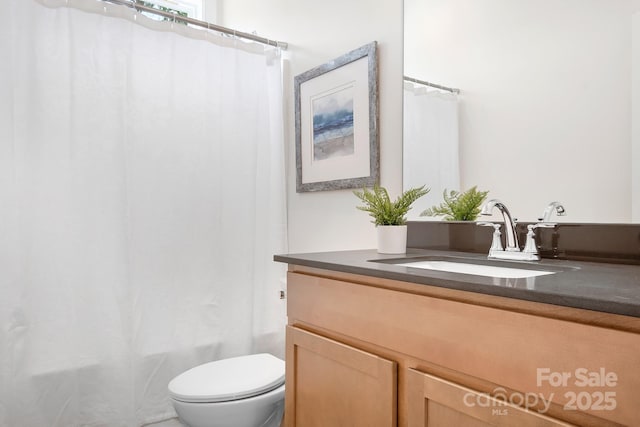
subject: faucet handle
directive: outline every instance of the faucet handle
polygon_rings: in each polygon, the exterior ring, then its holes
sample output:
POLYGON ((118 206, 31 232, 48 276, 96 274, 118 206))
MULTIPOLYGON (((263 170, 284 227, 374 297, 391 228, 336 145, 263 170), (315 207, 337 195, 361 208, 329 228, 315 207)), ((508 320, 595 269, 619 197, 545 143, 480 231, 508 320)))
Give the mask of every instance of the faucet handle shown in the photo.
POLYGON ((555 228, 557 225, 557 223, 549 222, 540 222, 535 224, 531 224, 527 226, 528 230, 531 231, 537 228, 555 228))
POLYGON ((475 223, 477 224, 475 225, 482 226, 491 226, 495 228, 493 229, 498 229, 502 226, 500 225, 502 224, 485 221, 480 221, 475 223))
POLYGON ((529 224, 527 227, 528 231, 527 233, 525 246, 523 250, 524 253, 531 254, 539 259, 539 253, 536 244, 535 239, 535 235, 534 230, 537 228, 554 228, 558 223, 544 222, 540 222, 535 224, 529 224))
POLYGON ((504 249, 502 244, 501 233, 500 229, 502 224, 498 223, 495 223, 482 221, 475 223, 479 226, 488 226, 486 227, 492 226, 494 229, 492 240, 492 244, 489 253, 490 257, 495 251, 503 251, 504 249))

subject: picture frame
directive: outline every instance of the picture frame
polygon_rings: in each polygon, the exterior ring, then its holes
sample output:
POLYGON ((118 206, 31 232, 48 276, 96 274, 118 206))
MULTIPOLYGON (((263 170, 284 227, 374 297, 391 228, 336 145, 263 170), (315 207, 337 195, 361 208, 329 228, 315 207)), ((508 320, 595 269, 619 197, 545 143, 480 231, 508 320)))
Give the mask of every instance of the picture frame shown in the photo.
POLYGON ((377 42, 374 41, 294 77, 296 165, 296 193, 370 187, 379 183, 378 91, 377 42))

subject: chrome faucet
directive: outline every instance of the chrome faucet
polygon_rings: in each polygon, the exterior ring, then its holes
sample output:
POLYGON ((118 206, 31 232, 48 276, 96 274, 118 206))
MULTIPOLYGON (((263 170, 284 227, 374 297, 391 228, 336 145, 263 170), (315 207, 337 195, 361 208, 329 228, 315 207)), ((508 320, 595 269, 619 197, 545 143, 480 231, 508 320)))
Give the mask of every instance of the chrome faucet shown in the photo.
POLYGON ((545 209, 541 217, 538 218, 538 220, 544 223, 550 222, 551 214, 555 211, 558 216, 565 216, 566 212, 563 206, 560 202, 554 201, 549 204, 545 209))
POLYGON ((480 213, 482 215, 491 215, 493 209, 496 208, 501 212, 504 220, 506 236, 506 244, 505 251, 514 252, 520 252, 516 228, 516 222, 512 217, 508 209, 503 203, 496 199, 491 199, 484 205, 480 213))
POLYGON ((528 225, 525 247, 520 250, 516 228, 516 220, 512 218, 510 212, 503 203, 496 199, 491 199, 482 208, 481 215, 491 215, 493 209, 497 207, 503 216, 506 232, 506 246, 503 250, 501 242, 500 224, 495 224, 488 222, 478 222, 477 225, 484 226, 493 226, 494 230, 492 244, 488 256, 490 258, 516 260, 526 260, 531 261, 540 260, 540 255, 535 240, 535 234, 534 230, 538 228, 554 228, 557 224, 549 221, 553 212, 560 216, 565 215, 565 210, 562 204, 558 202, 553 202, 548 205, 538 223, 528 225))
POLYGON ((500 239, 500 225, 487 222, 478 222, 477 225, 484 226, 494 226, 493 240, 489 251, 488 258, 515 260, 535 261, 540 259, 535 243, 533 230, 539 225, 529 227, 525 248, 521 251, 519 246, 516 228, 516 220, 512 218, 511 214, 505 205, 497 199, 491 199, 483 207, 480 213, 483 215, 491 215, 493 209, 496 208, 501 212, 504 220, 506 235, 506 246, 503 250, 500 239))

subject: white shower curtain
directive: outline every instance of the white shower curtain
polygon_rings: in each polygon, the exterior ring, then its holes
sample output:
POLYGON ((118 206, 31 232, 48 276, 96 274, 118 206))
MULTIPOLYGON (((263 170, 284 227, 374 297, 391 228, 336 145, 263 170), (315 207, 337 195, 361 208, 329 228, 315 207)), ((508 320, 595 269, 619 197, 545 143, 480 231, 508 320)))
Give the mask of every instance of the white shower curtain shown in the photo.
POLYGON ((175 416, 167 396, 166 384, 175 375, 197 364, 225 357, 263 351, 283 355, 285 308, 279 297, 284 267, 271 261, 273 253, 286 251, 281 80, 279 52, 175 24, 153 22, 123 7, 87 0, 11 0, 3 2, 0 32, 0 336, 0 427, 84 426, 137 426, 175 416))
MULTIPOLYGON (((460 190, 459 151, 458 108, 458 97, 455 93, 443 92, 436 90, 429 90, 424 86, 416 85, 405 81, 404 90, 403 158, 403 185, 405 189, 425 185, 431 189, 430 193, 415 202, 413 208, 408 214, 408 219, 418 219, 421 212, 430 207, 440 204, 443 200, 443 190, 460 190)), ((442 219, 438 217, 431 219, 442 219)))

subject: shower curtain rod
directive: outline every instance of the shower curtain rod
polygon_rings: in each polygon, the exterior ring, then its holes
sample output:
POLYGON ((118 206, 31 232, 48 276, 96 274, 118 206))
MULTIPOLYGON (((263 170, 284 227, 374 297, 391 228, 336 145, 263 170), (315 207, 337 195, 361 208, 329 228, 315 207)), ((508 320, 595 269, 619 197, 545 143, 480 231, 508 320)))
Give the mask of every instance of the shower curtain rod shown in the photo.
POLYGON ((288 46, 287 42, 278 41, 231 29, 207 22, 179 15, 175 13, 160 10, 141 4, 136 0, 100 0, 110 3, 127 6, 137 11, 142 11, 151 13, 177 21, 184 22, 193 25, 241 38, 276 47, 286 50, 288 46))
POLYGON ((404 80, 423 85, 447 91, 458 94, 460 93, 460 89, 448 87, 428 82, 413 78, 412 77, 404 76, 404 80))

